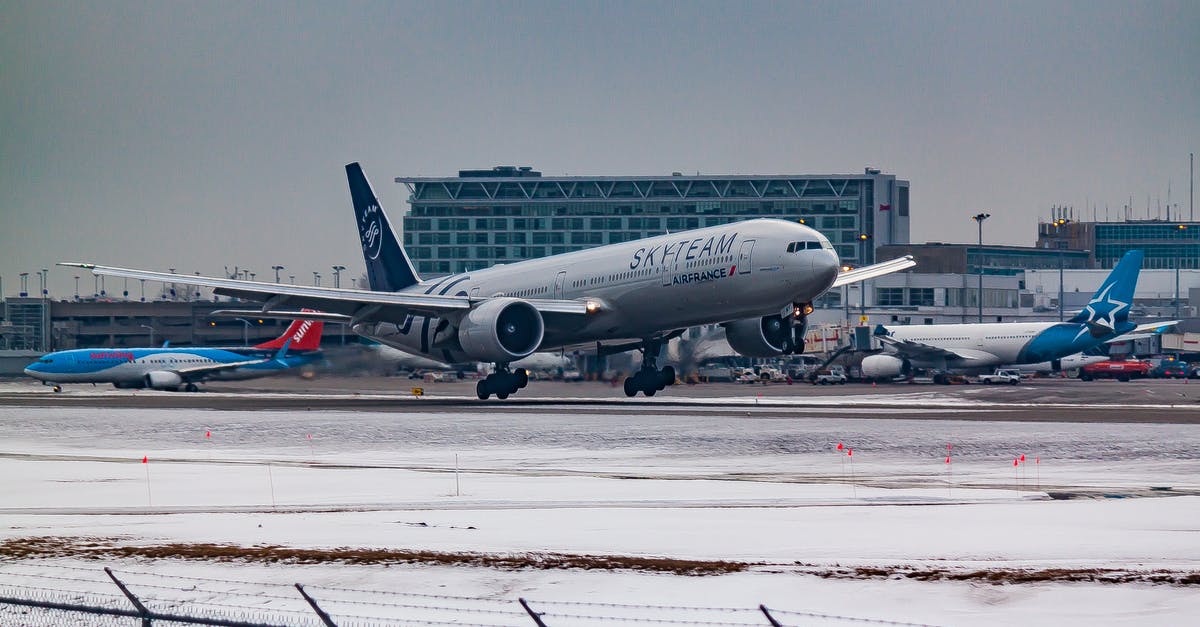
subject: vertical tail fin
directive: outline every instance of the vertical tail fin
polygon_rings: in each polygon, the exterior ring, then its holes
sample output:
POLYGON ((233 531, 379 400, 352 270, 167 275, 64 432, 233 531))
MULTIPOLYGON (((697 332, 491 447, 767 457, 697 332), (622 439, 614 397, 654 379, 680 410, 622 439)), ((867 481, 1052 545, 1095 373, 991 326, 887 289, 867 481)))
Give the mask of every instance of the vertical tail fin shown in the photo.
POLYGON ((395 291, 421 282, 409 258, 398 241, 376 197, 358 162, 345 166, 365 261, 370 289, 377 291, 395 291))
POLYGON ((304 320, 294 320, 288 327, 282 335, 275 339, 256 345, 255 348, 264 349, 278 349, 290 343, 290 349, 305 351, 319 349, 324 323, 320 321, 304 320))
POLYGON ((1084 323, 1094 327, 1103 327, 1115 332, 1125 332, 1118 327, 1128 326, 1128 315, 1131 307, 1143 257, 1143 250, 1129 250, 1120 260, 1082 311, 1069 320, 1075 323, 1084 323))

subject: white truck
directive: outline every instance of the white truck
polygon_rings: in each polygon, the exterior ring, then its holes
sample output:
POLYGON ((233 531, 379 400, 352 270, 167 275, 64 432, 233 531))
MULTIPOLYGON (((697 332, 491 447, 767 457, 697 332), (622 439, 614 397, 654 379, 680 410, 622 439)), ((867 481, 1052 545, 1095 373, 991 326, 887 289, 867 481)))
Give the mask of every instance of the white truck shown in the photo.
POLYGON ((1002 369, 997 369, 994 373, 981 375, 978 378, 980 383, 987 384, 1005 384, 1016 385, 1020 383, 1021 377, 1020 370, 1015 368, 1004 368, 1002 369))
POLYGON ((826 385, 845 384, 848 378, 843 367, 839 365, 835 365, 825 369, 818 370, 810 380, 814 384, 826 385))

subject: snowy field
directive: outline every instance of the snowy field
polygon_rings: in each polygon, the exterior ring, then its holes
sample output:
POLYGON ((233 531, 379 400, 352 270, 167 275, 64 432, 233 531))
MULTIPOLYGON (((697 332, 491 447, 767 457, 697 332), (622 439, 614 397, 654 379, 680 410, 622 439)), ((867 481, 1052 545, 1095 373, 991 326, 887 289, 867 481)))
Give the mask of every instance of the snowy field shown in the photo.
MULTIPOLYGON (((135 557, 94 560, 71 554, 0 561, 0 584, 39 587, 72 584, 90 592, 113 592, 98 568, 107 564, 140 582, 188 576, 212 579, 213 593, 236 594, 252 582, 259 593, 278 583, 300 582, 334 597, 334 587, 487 599, 505 611, 521 612, 517 596, 544 602, 548 625, 593 623, 552 614, 624 616, 612 608, 550 602, 701 607, 705 610, 639 609, 638 617, 765 624, 761 616, 716 609, 768 607, 827 615, 930 624, 1191 624, 1200 619, 1198 586, 1150 583, 1155 572, 1182 579, 1200 572, 1200 426, 1177 425, 871 420, 888 409, 832 410, 824 417, 770 418, 678 414, 590 413, 586 409, 486 415, 451 409, 410 412, 247 411, 0 407, 0 542, 33 538, 86 539, 110 548, 205 543, 331 550, 341 547, 497 555, 533 554, 650 557, 747 564, 739 573, 693 576, 644 571, 519 568, 459 565, 272 564, 135 557), (1029 583, 1012 583, 1009 574, 1053 571, 1130 573, 1133 583, 1066 582, 1051 576, 1029 583), (975 578, 925 581, 906 573, 995 573, 1004 584, 975 578)), ((435 610, 388 598, 406 608, 346 606, 346 614, 444 620, 435 610)), ((527 617, 498 613, 464 621, 481 624, 531 624, 527 617)), ((285 603, 260 594, 240 602, 283 611, 285 603)), ((842 619, 793 616, 787 624, 846 624, 842 619)))

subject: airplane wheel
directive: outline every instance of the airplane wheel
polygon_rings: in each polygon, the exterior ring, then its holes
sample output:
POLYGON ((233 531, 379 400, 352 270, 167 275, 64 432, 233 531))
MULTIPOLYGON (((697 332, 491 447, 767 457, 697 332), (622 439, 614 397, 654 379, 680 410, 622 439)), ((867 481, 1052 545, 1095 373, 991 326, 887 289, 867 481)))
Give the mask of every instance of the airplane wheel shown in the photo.
POLYGON ((188 392, 198 392, 198 387, 193 383, 188 383, 185 387, 185 391, 188 392))
POLYGON ((486 379, 477 382, 476 391, 477 391, 477 395, 480 400, 486 400, 490 397, 490 392, 487 385, 486 379))
POLYGON ((529 378, 528 371, 522 368, 518 368, 512 372, 515 378, 516 389, 524 389, 528 384, 529 378))
POLYGON ((506 392, 498 392, 496 395, 498 399, 503 400, 507 399, 510 393, 506 392))
POLYGON ((656 387, 650 387, 642 391, 644 395, 648 397, 654 396, 658 390, 656 387))
POLYGON ((627 377, 624 381, 623 385, 624 391, 627 397, 632 397, 636 396, 637 390, 634 379, 634 377, 627 377))
POLYGON ((676 372, 674 368, 668 365, 661 370, 659 376, 659 390, 663 389, 666 387, 674 385, 676 380, 676 372))
POLYGON ((57 393, 61 393, 63 388, 59 385, 55 385, 54 387, 53 385, 53 392, 57 393))

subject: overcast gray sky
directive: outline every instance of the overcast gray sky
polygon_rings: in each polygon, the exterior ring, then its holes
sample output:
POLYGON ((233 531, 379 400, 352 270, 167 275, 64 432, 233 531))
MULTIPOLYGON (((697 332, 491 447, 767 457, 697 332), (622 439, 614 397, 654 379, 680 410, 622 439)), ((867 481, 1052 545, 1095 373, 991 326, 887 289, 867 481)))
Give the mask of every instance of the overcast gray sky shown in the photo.
MULTIPOLYGON (((1037 219, 1056 204, 1108 206, 1114 216, 1131 196, 1140 214, 1170 199, 1188 210, 1188 154, 1200 147, 1200 2, 678 2, 311 3, 257 2, 0 2, 0 270, 6 294, 17 291, 17 274, 69 260, 213 274, 236 264, 267 276, 275 263, 311 283, 311 272, 344 263, 356 277, 362 267, 342 165, 360 160, 396 222, 405 208, 406 189, 390 181, 398 175, 452 176, 458 169, 527 164, 548 174, 654 175, 678 171, 718 174, 853 173, 871 165, 912 181, 913 241, 965 241, 976 237, 969 214, 988 211, 987 241, 1032 245, 1037 219)), ((75 271, 51 271, 51 290, 69 296, 75 271)))

